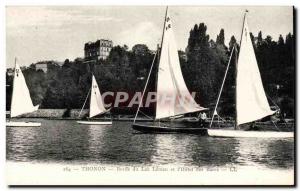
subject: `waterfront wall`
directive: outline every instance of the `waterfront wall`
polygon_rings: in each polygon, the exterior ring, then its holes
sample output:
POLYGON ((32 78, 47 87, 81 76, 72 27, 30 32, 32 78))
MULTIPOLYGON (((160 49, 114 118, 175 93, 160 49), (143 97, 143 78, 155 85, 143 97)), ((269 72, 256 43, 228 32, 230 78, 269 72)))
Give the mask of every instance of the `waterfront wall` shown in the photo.
MULTIPOLYGON (((80 114, 80 109, 74 109, 70 110, 69 115, 66 116, 67 110, 68 109, 40 109, 36 111, 31 113, 25 114, 18 117, 36 118, 64 118, 62 117, 71 118, 78 118, 79 112, 80 114)), ((88 113, 88 109, 84 109, 81 114, 82 117, 88 113)), ((6 113, 9 114, 9 112, 6 113)))

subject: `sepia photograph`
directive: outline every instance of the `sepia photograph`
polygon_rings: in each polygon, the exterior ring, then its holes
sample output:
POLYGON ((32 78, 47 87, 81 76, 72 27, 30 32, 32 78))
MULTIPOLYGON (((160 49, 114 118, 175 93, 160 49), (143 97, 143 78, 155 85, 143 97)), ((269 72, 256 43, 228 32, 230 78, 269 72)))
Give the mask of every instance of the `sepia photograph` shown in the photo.
POLYGON ((291 6, 199 6, 184 5, 154 6, 18 6, 10 5, 5 7, 6 105, 6 184, 10 186, 72 185, 117 186, 295 186, 295 156, 296 101, 295 8, 291 6))

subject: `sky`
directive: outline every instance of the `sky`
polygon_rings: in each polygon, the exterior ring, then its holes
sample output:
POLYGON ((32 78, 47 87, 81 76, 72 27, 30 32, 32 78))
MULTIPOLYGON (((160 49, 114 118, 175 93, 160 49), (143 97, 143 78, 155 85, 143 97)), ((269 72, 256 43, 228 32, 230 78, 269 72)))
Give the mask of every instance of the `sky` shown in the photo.
MULTIPOLYGON (((156 45, 161 41, 163 22, 166 7, 160 6, 69 6, 6 6, 6 67, 14 67, 14 58, 17 57, 18 63, 22 66, 27 66, 38 61, 49 60, 63 61, 68 58, 72 60, 78 57, 83 57, 84 53, 83 49, 86 42, 103 38, 112 40, 115 45, 122 45, 126 44, 131 49, 134 44, 145 44, 152 50, 156 49, 156 45)), ((255 36, 261 30, 264 38, 268 34, 276 41, 281 33, 284 36, 290 32, 293 33, 293 8, 281 6, 269 6, 265 7, 261 6, 245 6, 241 7, 217 6, 212 7, 204 6, 171 6, 169 9, 169 14, 171 18, 178 48, 182 50, 186 48, 190 31, 194 25, 203 22, 207 25, 207 34, 209 34, 211 39, 215 40, 222 27, 225 31, 225 42, 227 45, 233 34, 239 41, 242 28, 243 16, 246 8, 249 11, 248 16, 248 23, 250 30, 255 36)))

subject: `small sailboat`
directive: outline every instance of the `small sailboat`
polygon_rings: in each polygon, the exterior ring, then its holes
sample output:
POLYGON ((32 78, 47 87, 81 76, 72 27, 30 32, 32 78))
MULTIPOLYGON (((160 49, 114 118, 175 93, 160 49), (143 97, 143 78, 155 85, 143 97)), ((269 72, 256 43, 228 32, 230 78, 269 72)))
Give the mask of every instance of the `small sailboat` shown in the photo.
MULTIPOLYGON (((12 99, 11 104, 10 118, 16 117, 21 115, 24 114, 33 112, 38 110, 39 105, 35 106, 33 104, 31 99, 29 90, 26 83, 25 79, 18 63, 17 64, 17 59, 15 59, 15 67, 13 83, 12 99)), ((10 120, 6 122, 6 126, 15 127, 36 127, 41 126, 41 123, 37 122, 31 122, 11 121, 10 120)))
MULTIPOLYGON (((154 122, 146 123, 136 123, 136 119, 143 99, 141 99, 132 127, 135 130, 146 133, 193 133, 205 135, 207 134, 206 129, 202 126, 193 127, 180 124, 178 125, 174 120, 179 116, 187 113, 198 112, 207 109, 197 104, 191 95, 186 86, 181 70, 177 48, 173 31, 173 27, 167 8, 166 11, 161 45, 161 49, 158 67, 157 83, 156 92, 157 93, 156 110, 154 122)), ((156 53, 154 57, 142 96, 143 97, 145 92, 157 53, 156 53)))
MULTIPOLYGON (((90 90, 88 94, 81 110, 79 116, 79 118, 81 114, 86 102, 89 95, 89 93, 91 93, 90 100, 89 114, 89 118, 91 118, 97 115, 102 114, 103 114, 109 111, 110 110, 106 110, 104 106, 99 88, 99 87, 93 74, 92 77, 92 85, 90 90)), ((85 121, 81 120, 83 121, 78 121, 76 122, 80 124, 93 125, 111 125, 112 123, 111 119, 110 121, 86 120, 85 121)))
MULTIPOLYGON (((263 118, 267 116, 273 115, 276 111, 272 111, 268 102, 263 86, 257 62, 254 50, 250 36, 250 32, 248 27, 247 18, 247 10, 244 15, 243 28, 241 38, 239 57, 237 62, 236 87, 236 122, 234 130, 218 129, 208 129, 208 135, 218 137, 286 137, 294 137, 293 132, 283 132, 263 131, 243 130, 239 128, 239 125, 245 124, 252 123, 263 118)), ((228 70, 229 62, 228 64, 223 81, 214 112, 216 112, 216 110, 226 76, 228 70)), ((236 48, 233 49, 236 51, 236 48)), ((212 126, 212 120, 211 123, 212 126)))

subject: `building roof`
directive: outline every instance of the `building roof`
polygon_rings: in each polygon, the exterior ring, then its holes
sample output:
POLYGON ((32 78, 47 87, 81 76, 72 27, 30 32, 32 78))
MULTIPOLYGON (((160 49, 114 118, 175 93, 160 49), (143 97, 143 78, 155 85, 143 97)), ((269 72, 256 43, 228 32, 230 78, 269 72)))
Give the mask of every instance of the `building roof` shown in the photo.
POLYGON ((100 44, 102 45, 101 46, 106 46, 107 46, 107 43, 109 47, 112 47, 112 41, 107 39, 99 39, 101 40, 97 40, 96 42, 91 42, 85 43, 84 50, 93 48, 97 48, 100 47, 100 44), (102 44, 101 43, 106 43, 104 45, 102 44))

